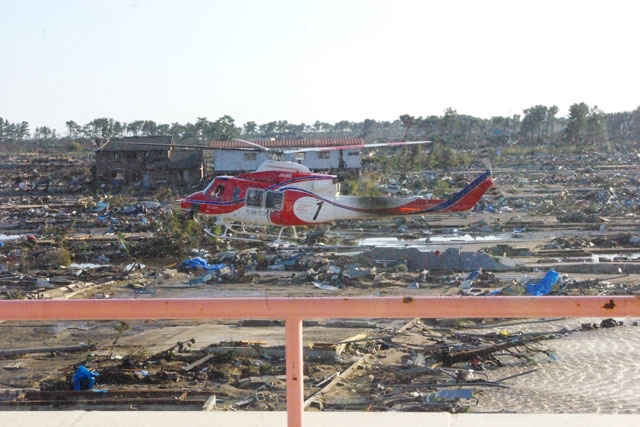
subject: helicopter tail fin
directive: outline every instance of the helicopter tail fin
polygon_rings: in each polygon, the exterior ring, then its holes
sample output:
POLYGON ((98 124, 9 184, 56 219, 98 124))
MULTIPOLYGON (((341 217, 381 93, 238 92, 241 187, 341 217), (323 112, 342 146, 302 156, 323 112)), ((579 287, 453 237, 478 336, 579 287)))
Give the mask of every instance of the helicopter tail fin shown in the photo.
POLYGON ((491 177, 491 170, 487 169, 483 174, 478 177, 459 192, 455 194, 445 202, 447 206, 442 210, 447 211, 465 211, 473 208, 480 200, 484 194, 493 184, 491 177))

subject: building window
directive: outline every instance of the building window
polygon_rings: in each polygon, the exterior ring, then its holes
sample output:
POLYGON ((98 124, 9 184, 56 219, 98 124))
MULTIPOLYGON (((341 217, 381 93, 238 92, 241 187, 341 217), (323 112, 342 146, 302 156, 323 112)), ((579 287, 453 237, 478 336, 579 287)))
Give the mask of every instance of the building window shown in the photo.
POLYGON ((127 152, 126 155, 127 160, 131 161, 135 161, 137 158, 137 153, 135 152, 127 152))
POLYGON ((357 152, 348 152, 347 155, 350 156, 358 156, 360 153, 356 151, 357 152))
POLYGON ((317 153, 318 155, 318 159, 329 159, 330 157, 330 152, 328 151, 321 151, 317 153))
POLYGON ((263 194, 264 192, 263 190, 255 189, 250 189, 247 191, 246 204, 247 206, 254 207, 262 207, 263 194))
POLYGON ((113 157, 114 162, 119 162, 120 160, 120 154, 121 153, 115 152, 113 156, 113 157))
POLYGON ((305 153, 303 152, 301 153, 295 153, 294 157, 295 161, 299 163, 305 160, 305 153))
POLYGON ((265 206, 267 209, 278 210, 282 210, 283 198, 284 194, 281 192, 268 191, 266 197, 265 206))
POLYGON ((254 153, 244 153, 244 160, 247 161, 253 161, 257 160, 257 153, 253 152, 254 153))

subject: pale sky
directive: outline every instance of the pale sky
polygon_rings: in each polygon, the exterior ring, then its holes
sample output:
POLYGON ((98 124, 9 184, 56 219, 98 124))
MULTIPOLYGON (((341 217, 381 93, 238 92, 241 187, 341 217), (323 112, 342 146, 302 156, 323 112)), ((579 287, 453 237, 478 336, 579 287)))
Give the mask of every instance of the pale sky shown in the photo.
POLYGON ((375 119, 392 121, 402 114, 440 115, 447 106, 478 117, 513 114, 535 104, 558 105, 563 116, 571 103, 583 101, 609 112, 635 109, 640 103, 640 3, 631 1, 350 1, 162 1, 140 0, 116 1, 34 1, 0 0, 0 116, 12 121, 29 120, 32 129, 43 124, 64 133, 64 122, 71 119, 82 124, 101 116, 123 121, 146 119, 162 123, 195 121, 198 116, 212 120, 229 113, 239 125, 250 119, 260 123, 275 120, 302 122, 375 119))

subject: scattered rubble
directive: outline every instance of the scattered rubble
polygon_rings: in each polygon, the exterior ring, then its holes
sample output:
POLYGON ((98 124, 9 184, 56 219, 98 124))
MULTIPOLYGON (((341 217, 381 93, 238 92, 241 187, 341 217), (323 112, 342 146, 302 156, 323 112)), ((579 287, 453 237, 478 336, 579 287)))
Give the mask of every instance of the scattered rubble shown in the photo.
POLYGON ((411 271, 433 270, 458 272, 482 269, 486 271, 504 271, 512 269, 495 260, 487 254, 475 252, 462 252, 456 248, 449 248, 444 251, 422 252, 415 248, 404 249, 382 248, 375 248, 359 256, 369 260, 375 264, 387 264, 392 263, 396 265, 404 265, 411 271))
MULTIPOLYGON (((227 242, 211 238, 201 229, 217 227, 209 218, 191 219, 177 210, 178 192, 163 188, 154 193, 94 183, 91 158, 13 154, 2 159, 0 193, 0 299, 99 298, 135 298, 248 295, 458 295, 472 297, 486 295, 640 295, 640 229, 636 218, 640 211, 640 169, 623 154, 536 154, 527 158, 503 155, 494 171, 498 184, 471 213, 442 217, 381 218, 377 221, 349 221, 317 229, 298 229, 303 239, 295 245, 266 245, 255 242, 227 242)), ((121 409, 166 406, 198 410, 284 410, 284 347, 260 341, 227 341, 201 347, 187 339, 155 353, 147 351, 144 339, 139 349, 118 340, 157 326, 146 324, 135 331, 67 332, 68 341, 11 345, 22 340, 18 332, 0 348, 0 382, 21 391, 0 400, 3 407, 64 407, 121 409), (49 363, 58 368, 38 369, 49 363)), ((361 328, 353 338, 311 342, 305 348, 305 406, 317 410, 442 410, 457 412, 468 410, 493 390, 508 387, 509 376, 497 375, 504 366, 523 368, 517 375, 528 375, 556 359, 548 341, 574 333, 625 326, 620 320, 609 319, 551 333, 484 331, 481 323, 413 320, 399 328, 394 322, 367 320, 312 323, 323 328, 361 328)), ((383 174, 390 191, 429 197, 434 192, 421 184, 441 182, 451 191, 464 185, 478 170, 456 169, 448 171, 383 174)), ((232 327, 282 328, 281 322, 246 320, 232 327)), ((70 327, 63 321, 51 328, 65 331, 70 327)))
MULTIPOLYGON (((470 332, 477 324, 457 325, 447 322, 413 320, 398 328, 391 322, 383 322, 367 332, 334 343, 316 342, 304 346, 305 370, 305 406, 328 410, 346 409, 345 400, 351 409, 367 407, 371 410, 412 410, 460 412, 477 403, 483 393, 490 393, 494 387, 507 387, 503 382, 511 377, 495 381, 488 381, 487 374, 506 365, 526 367, 544 360, 552 362, 556 356, 544 343, 548 340, 572 333, 568 330, 546 333, 470 332), (353 399, 353 389, 360 397, 357 404, 353 399)), ((23 393, 9 401, 0 401, 0 406, 7 408, 25 406, 36 408, 54 404, 61 408, 72 406, 78 408, 107 405, 125 407, 129 404, 132 391, 148 396, 137 401, 145 407, 159 403, 174 406, 160 398, 171 390, 161 392, 159 386, 171 384, 172 396, 202 407, 213 394, 217 403, 208 410, 283 410, 285 406, 285 385, 284 346, 268 346, 263 340, 221 342, 194 350, 195 339, 191 339, 154 353, 141 349, 128 351, 126 356, 107 356, 93 348, 79 365, 74 363, 61 367, 59 376, 53 374, 40 381, 40 391, 23 393), (63 396, 60 392, 73 389, 98 391, 91 401, 83 401, 80 394, 63 396)), ((607 325, 619 326, 613 319, 609 319, 607 325)), ((536 369, 520 373, 525 375, 536 369)))

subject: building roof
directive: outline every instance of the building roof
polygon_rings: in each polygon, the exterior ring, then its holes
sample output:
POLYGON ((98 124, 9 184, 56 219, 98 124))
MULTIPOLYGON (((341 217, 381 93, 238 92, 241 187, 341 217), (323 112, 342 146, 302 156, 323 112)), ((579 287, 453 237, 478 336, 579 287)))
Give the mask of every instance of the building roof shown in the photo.
POLYGON ((96 151, 167 151, 172 148, 167 146, 172 144, 172 136, 149 136, 147 137, 134 137, 116 138, 110 139, 105 143, 96 149, 96 151), (161 144, 163 145, 148 145, 145 144, 161 144), (146 145, 140 145, 142 143, 146 145))
MULTIPOLYGON (((267 148, 297 148, 320 147, 331 147, 338 146, 359 145, 364 144, 364 140, 361 138, 336 138, 334 139, 295 139, 273 140, 251 140, 249 141, 263 146, 267 148)), ((212 141, 208 143, 209 147, 220 149, 255 148, 252 146, 243 142, 234 140, 232 141, 212 141)))

